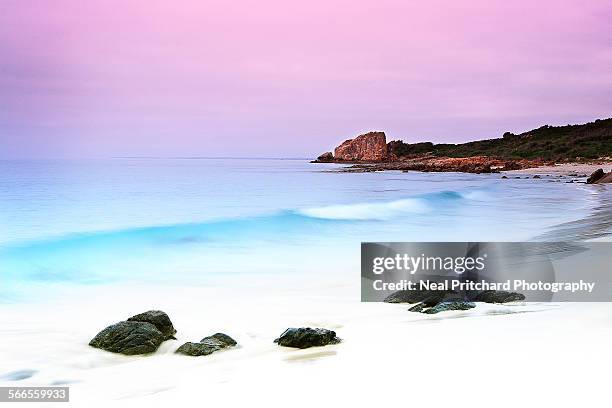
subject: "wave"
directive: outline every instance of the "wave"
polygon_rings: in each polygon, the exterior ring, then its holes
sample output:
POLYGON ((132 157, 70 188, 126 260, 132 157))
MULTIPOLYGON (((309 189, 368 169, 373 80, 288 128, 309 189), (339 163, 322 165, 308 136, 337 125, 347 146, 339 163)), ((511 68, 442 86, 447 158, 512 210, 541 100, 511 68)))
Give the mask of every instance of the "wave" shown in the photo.
POLYGON ((420 196, 386 202, 362 203, 335 205, 308 208, 295 211, 296 213, 307 217, 330 220, 381 220, 385 221, 404 216, 414 214, 426 214, 434 211, 436 207, 442 204, 457 200, 482 200, 487 198, 486 193, 481 191, 462 192, 456 191, 443 191, 439 192, 426 194, 420 196))
POLYGON ((428 214, 443 206, 463 200, 482 200, 487 197, 484 191, 445 191, 424 194, 386 202, 369 202, 346 204, 339 204, 280 211, 272 214, 195 222, 147 226, 105 231, 79 232, 60 236, 22 242, 7 243, 0 245, 0 254, 9 249, 43 246, 49 248, 56 245, 83 244, 104 241, 122 242, 147 239, 166 244, 172 243, 179 244, 199 243, 218 239, 221 235, 234 236, 250 232, 273 232, 279 224, 284 229, 293 227, 297 229, 303 228, 310 223, 341 221, 386 221, 414 214, 428 214))
POLYGON ((177 279, 177 273, 203 273, 230 268, 234 270, 250 270, 257 265, 269 267, 269 259, 278 254, 294 251, 305 243, 319 245, 330 240, 343 240, 347 237, 357 240, 368 237, 372 228, 366 223, 399 220, 389 224, 389 228, 409 225, 401 220, 413 216, 426 216, 470 198, 464 193, 453 191, 441 191, 392 201, 333 205, 282 211, 266 215, 193 223, 153 226, 101 232, 80 233, 53 238, 0 245, 0 281, 5 283, 9 280, 45 282, 66 282, 95 283, 130 278, 150 280, 154 277, 152 271, 157 271, 157 277, 177 279), (233 263, 237 258, 242 264, 233 263), (224 260, 231 260, 226 266, 224 260), (266 254, 263 249, 272 252, 266 254))

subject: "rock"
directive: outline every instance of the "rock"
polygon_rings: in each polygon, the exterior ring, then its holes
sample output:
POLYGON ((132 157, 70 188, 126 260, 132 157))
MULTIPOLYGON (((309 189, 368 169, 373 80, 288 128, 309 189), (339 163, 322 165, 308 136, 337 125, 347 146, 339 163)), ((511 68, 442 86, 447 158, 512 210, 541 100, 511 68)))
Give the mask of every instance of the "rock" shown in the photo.
POLYGON ((334 156, 336 160, 343 161, 385 161, 388 157, 388 150, 386 140, 385 132, 370 132, 351 139, 347 140, 334 149, 334 156))
POLYGON ((509 160, 505 162, 504 161, 503 168, 505 171, 514 170, 520 170, 522 167, 520 163, 517 161, 509 160))
POLYGON ((421 303, 417 303, 417 304, 409 308, 408 311, 415 312, 421 312, 425 309, 425 305, 422 301, 421 303))
POLYGON ((415 303, 424 302, 430 306, 431 306, 441 301, 444 297, 453 292, 438 290, 404 290, 402 291, 395 292, 385 298, 383 301, 389 303, 415 303))
POLYGON ((525 300, 525 296, 521 293, 502 291, 491 290, 487 290, 479 293, 473 300, 478 301, 489 303, 504 303, 516 301, 521 301, 525 300))
POLYGON ((596 184, 612 183, 612 172, 610 173, 609 173, 604 177, 602 179, 598 180, 596 184))
POLYGON ((460 299, 449 299, 439 303, 432 307, 422 312, 428 314, 436 314, 440 312, 446 311, 457 310, 467 310, 475 307, 476 305, 472 302, 466 300, 460 299))
POLYGON ((594 184, 605 176, 604 170, 600 168, 591 174, 588 178, 586 182, 588 184, 594 184))
POLYGON ((601 178, 595 182, 595 184, 599 184, 612 183, 612 172, 605 174, 604 177, 601 178))
POLYGON ((153 324, 164 336, 164 340, 175 339, 174 335, 178 332, 175 329, 169 317, 165 312, 156 310, 151 310, 131 317, 127 321, 146 322, 153 324))
POLYGON ((501 177, 501 179, 508 179, 508 177, 504 175, 504 176, 501 177))
POLYGON ((201 342, 211 339, 214 339, 224 344, 225 344, 226 347, 235 346, 237 345, 237 342, 229 336, 223 333, 215 333, 214 335, 206 337, 201 340, 201 342))
POLYGON ((208 340, 210 341, 196 343, 192 342, 187 342, 180 346, 175 352, 175 353, 187 355, 192 356, 202 356, 211 354, 216 351, 220 350, 224 347, 222 343, 218 341, 214 340, 208 340))
POLYGON ((539 175, 535 175, 534 174, 533 179, 539 179, 542 177, 539 175))
POLYGON ((130 321, 124 321, 109 326, 100 332, 90 341, 89 345, 93 347, 102 349, 110 352, 119 353, 127 355, 136 355, 152 353, 156 351, 160 345, 165 339, 165 335, 154 325, 148 322, 130 321))
POLYGON ((329 163, 334 161, 334 157, 332 153, 333 152, 326 152, 317 157, 318 158, 312 162, 316 163, 329 163))
POLYGON ((180 346, 175 352, 175 353, 193 356, 202 356, 211 354, 216 351, 237 345, 237 342, 228 335, 221 333, 215 333, 217 334, 203 338, 199 343, 187 342, 180 346))
POLYGON ((330 330, 319 328, 289 328, 282 333, 279 338, 275 339, 274 342, 279 344, 280 346, 304 349, 309 347, 322 346, 339 343, 341 340, 337 337, 335 332, 330 330))

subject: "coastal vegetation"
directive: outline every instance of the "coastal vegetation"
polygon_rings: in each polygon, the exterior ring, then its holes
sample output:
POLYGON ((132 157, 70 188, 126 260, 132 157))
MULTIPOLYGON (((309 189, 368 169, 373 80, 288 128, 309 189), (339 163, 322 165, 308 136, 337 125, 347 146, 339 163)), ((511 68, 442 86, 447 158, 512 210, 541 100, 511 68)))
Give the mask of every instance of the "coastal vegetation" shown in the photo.
POLYGON ((392 141, 388 144, 389 152, 399 158, 426 155, 431 155, 439 157, 464 157, 485 156, 503 159, 538 159, 554 161, 575 161, 588 160, 612 156, 612 118, 577 125, 555 126, 546 125, 520 134, 507 132, 500 138, 475 141, 459 144, 435 144, 430 142, 406 143, 400 140, 392 141))

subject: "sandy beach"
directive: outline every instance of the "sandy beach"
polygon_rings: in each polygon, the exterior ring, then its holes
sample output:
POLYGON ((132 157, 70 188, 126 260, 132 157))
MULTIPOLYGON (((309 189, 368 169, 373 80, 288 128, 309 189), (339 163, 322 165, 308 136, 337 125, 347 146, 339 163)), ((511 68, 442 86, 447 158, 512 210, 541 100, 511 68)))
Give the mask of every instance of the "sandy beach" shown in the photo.
POLYGON ((315 403, 335 404, 393 404, 408 400, 412 403, 470 407, 476 392, 479 400, 495 401, 495 406, 510 407, 526 400, 535 405, 574 406, 580 404, 595 405, 606 398, 606 376, 592 374, 593 363, 605 368, 612 360, 607 342, 611 334, 611 304, 537 304, 479 305, 476 309, 431 316, 408 312, 403 304, 359 303, 357 287, 346 285, 346 278, 322 285, 307 281, 277 282, 276 286, 229 290, 217 287, 207 289, 128 287, 103 287, 59 292, 54 302, 41 310, 38 305, 4 307, 2 365, 33 371, 31 377, 19 381, 19 385, 64 384, 71 386, 71 400, 75 406, 106 406, 111 399, 114 406, 150 405, 155 406, 180 405, 206 398, 232 406, 255 403, 270 406, 310 406, 315 403), (177 328, 177 341, 167 341, 153 356, 133 357, 115 355, 86 346, 89 339, 105 325, 142 311, 144 304, 167 311, 177 328), (281 348, 271 342, 288 326, 326 327, 337 331, 343 342, 333 346, 300 350, 281 348), (228 333, 239 342, 240 346, 199 359, 172 354, 179 344, 217 331, 228 333))
POLYGON ((582 179, 584 175, 588 176, 598 169, 602 169, 606 172, 612 171, 612 162, 608 161, 603 161, 595 163, 566 163, 549 166, 544 166, 504 172, 503 173, 511 174, 548 175, 573 177, 582 179))

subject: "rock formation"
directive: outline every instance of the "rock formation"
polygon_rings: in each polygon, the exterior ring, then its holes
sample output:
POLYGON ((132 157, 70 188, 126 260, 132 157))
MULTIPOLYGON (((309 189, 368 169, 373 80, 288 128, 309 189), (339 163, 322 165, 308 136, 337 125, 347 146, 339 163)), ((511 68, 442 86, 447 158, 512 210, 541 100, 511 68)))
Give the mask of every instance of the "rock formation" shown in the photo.
POLYGON ((237 342, 229 336, 223 333, 217 333, 215 334, 204 338, 197 343, 191 342, 185 343, 178 348, 175 353, 193 356, 201 356, 208 355, 219 350, 237 345, 237 342))
POLYGON ((312 162, 314 163, 329 163, 334 161, 334 157, 332 153, 333 152, 326 152, 317 157, 318 158, 312 162))
POLYGON ((337 147, 334 151, 334 158, 338 161, 367 161, 378 162, 388 160, 388 153, 385 132, 370 132, 351 139, 347 140, 337 147))
POLYGON ((443 311, 458 310, 467 310, 475 307, 477 305, 473 301, 489 303, 505 303, 525 300, 525 296, 521 293, 491 290, 483 291, 475 295, 466 296, 466 298, 460 298, 456 296, 457 292, 440 290, 403 290, 392 293, 384 299, 384 302, 391 303, 410 303, 414 305, 407 310, 413 312, 419 312, 429 314, 435 314, 443 311))
POLYGON ((423 302, 431 306, 443 300, 445 296, 452 294, 456 294, 456 292, 439 290, 401 290, 393 293, 386 297, 382 302, 391 303, 416 303, 423 302))
POLYGON ((164 336, 164 340, 175 339, 174 336, 177 333, 169 317, 165 312, 156 310, 152 310, 134 316, 127 319, 127 321, 147 322, 153 324, 164 336))
POLYGON ((153 324, 145 322, 127 321, 123 321, 107 327, 100 332, 90 341, 89 345, 93 347, 102 349, 110 352, 128 355, 135 355, 146 354, 155 352, 164 340, 164 336, 153 324))
POLYGON ((460 310, 468 310, 477 306, 472 302, 461 299, 450 299, 439 303, 434 306, 422 311, 422 313, 429 314, 436 314, 443 311, 460 310))
POLYGON ((521 301, 525 300, 525 295, 520 293, 503 291, 489 290, 481 292, 474 298, 475 301, 479 301, 487 303, 505 303, 517 301, 521 301))
POLYGON ((176 332, 167 314, 161 311, 152 310, 131 317, 125 321, 120 322, 107 327, 101 331, 90 341, 89 345, 93 347, 102 349, 111 352, 132 355, 146 354, 155 352, 162 342, 169 339, 173 339, 176 332))
POLYGON ((341 340, 337 337, 335 332, 330 330, 319 328, 289 328, 282 333, 274 342, 279 344, 280 346, 298 348, 302 349, 317 346, 322 346, 339 343, 341 340))

